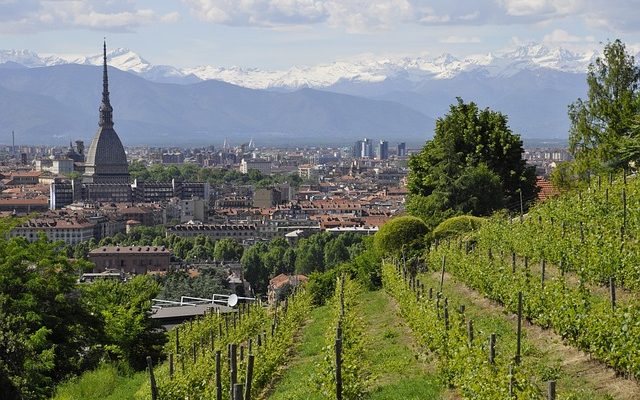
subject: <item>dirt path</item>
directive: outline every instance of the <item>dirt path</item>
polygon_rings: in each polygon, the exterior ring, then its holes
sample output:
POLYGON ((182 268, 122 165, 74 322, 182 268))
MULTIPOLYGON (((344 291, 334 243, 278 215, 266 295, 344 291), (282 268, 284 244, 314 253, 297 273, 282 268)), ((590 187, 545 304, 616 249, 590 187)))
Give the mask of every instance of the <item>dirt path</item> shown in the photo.
MULTIPOLYGON (((627 400, 640 399, 640 385, 636 381, 617 376, 615 371, 598 361, 593 359, 586 353, 564 343, 561 337, 550 330, 542 329, 525 321, 523 327, 527 339, 537 347, 546 351, 551 357, 556 359, 563 371, 568 377, 578 379, 583 382, 590 388, 604 395, 609 395, 616 400, 627 400)), ((517 316, 505 312, 505 308, 486 298, 474 290, 459 282, 449 274, 445 274, 445 281, 450 289, 463 296, 486 313, 494 315, 501 315, 511 322, 514 327, 517 323, 517 316)), ((433 281, 439 281, 441 273, 433 273, 428 278, 433 281)))

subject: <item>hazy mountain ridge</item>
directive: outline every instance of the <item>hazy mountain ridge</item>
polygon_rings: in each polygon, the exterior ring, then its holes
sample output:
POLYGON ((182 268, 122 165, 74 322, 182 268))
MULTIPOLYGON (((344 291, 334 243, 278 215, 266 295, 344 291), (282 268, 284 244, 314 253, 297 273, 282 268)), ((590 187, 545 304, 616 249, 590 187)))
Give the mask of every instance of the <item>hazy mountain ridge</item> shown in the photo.
MULTIPOLYGON (((458 58, 450 54, 433 57, 407 57, 395 59, 344 61, 310 67, 293 67, 285 71, 272 71, 234 67, 228 68, 209 66, 179 69, 171 66, 153 65, 129 49, 113 49, 108 52, 109 65, 144 78, 135 87, 164 83, 178 83, 156 100, 153 94, 129 92, 131 97, 144 99, 145 106, 132 104, 122 117, 127 118, 136 129, 146 130, 145 126, 168 134, 183 126, 189 131, 242 132, 249 136, 259 134, 282 139, 288 134, 309 131, 345 132, 335 138, 341 142, 362 135, 374 136, 385 129, 370 126, 377 116, 366 114, 372 109, 352 110, 354 118, 362 118, 359 129, 355 128, 343 109, 333 107, 326 97, 310 91, 306 98, 296 91, 302 88, 310 88, 387 102, 384 114, 389 121, 399 121, 397 128, 385 122, 381 124, 389 129, 390 135, 379 135, 391 139, 399 132, 423 135, 426 126, 427 136, 431 136, 434 119, 443 115, 458 97, 501 111, 509 116, 511 128, 526 138, 566 138, 568 130, 567 105, 586 94, 585 71, 597 56, 595 52, 576 53, 560 48, 551 48, 538 44, 530 44, 511 51, 458 58), (185 101, 166 110, 159 104, 172 103, 172 97, 182 96, 181 84, 192 90, 194 84, 206 86, 211 79, 237 85, 235 91, 261 89, 280 94, 278 104, 289 104, 289 109, 278 108, 279 120, 265 111, 273 107, 260 102, 267 97, 263 90, 253 90, 239 102, 218 98, 215 108, 229 113, 220 115, 218 120, 211 118, 193 98, 186 95, 185 101), (294 93, 303 104, 290 103, 286 93, 294 93), (296 112, 302 112, 313 124, 296 118, 296 112), (313 98, 316 111, 309 109, 309 96, 313 98), (191 119, 183 120, 193 110, 199 110, 191 119), (427 125, 412 125, 421 118, 427 125), (407 119, 409 109, 418 113, 407 119), (255 118, 259 115, 263 118, 262 125, 255 118), (267 107, 261 111, 254 107, 267 107)), ((78 64, 86 66, 102 65, 102 55, 78 57, 39 56, 31 51, 0 51, 0 69, 6 73, 27 67, 36 76, 49 68, 35 68, 50 65, 58 68, 78 64)), ((84 112, 94 115, 99 97, 85 98, 78 106, 84 112)), ((95 90, 94 96, 99 96, 97 82, 92 80, 84 83, 95 90)), ((307 135, 296 138, 303 142, 307 138, 312 142, 319 140, 318 136, 307 135)), ((215 97, 220 88, 209 87, 209 97, 215 97)), ((330 135, 322 135, 322 139, 329 140, 330 135)))
MULTIPOLYGON (((597 54, 592 51, 581 53, 573 52, 563 48, 553 48, 533 43, 508 51, 475 55, 459 58, 449 54, 444 54, 434 57, 410 57, 378 59, 373 58, 354 61, 341 61, 313 66, 294 66, 287 70, 263 70, 255 68, 232 67, 228 68, 209 65, 185 68, 177 68, 166 65, 153 65, 136 53, 128 49, 119 48, 108 51, 108 61, 110 65, 122 70, 133 72, 149 80, 179 83, 192 83, 196 80, 219 80, 245 87, 261 89, 268 88, 281 88, 294 89, 304 87, 320 88, 329 87, 341 81, 348 81, 374 83, 389 79, 403 77, 408 80, 418 82, 434 79, 451 79, 462 73, 474 71, 480 73, 487 73, 491 76, 510 76, 522 70, 535 70, 540 68, 563 72, 584 73, 597 54)), ((30 67, 49 66, 70 63, 85 65, 100 65, 102 61, 102 54, 84 57, 39 56, 35 53, 27 50, 0 50, 0 62, 11 61, 30 67)))
MULTIPOLYGON (((347 143, 359 137, 383 137, 389 140, 401 140, 424 141, 432 131, 435 122, 423 114, 397 103, 309 89, 304 89, 283 93, 245 88, 214 80, 182 85, 152 82, 130 73, 110 68, 110 89, 116 128, 125 145, 140 144, 218 144, 227 138, 236 143, 254 137, 258 143, 293 144, 314 143, 318 144, 347 143)), ((14 129, 21 143, 64 143, 76 138, 90 140, 97 128, 98 108, 101 96, 102 71, 100 67, 70 64, 36 68, 0 68, 0 125, 7 131, 14 129)))

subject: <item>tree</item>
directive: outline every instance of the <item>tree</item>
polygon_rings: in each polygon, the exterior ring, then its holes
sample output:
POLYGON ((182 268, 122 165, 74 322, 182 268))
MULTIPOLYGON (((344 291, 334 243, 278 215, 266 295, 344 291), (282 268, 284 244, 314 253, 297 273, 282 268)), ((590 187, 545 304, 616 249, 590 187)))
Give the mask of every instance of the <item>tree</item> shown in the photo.
POLYGON ((301 239, 298 243, 296 254, 295 273, 307 275, 314 271, 324 271, 324 255, 323 246, 320 241, 316 239, 314 241, 314 236, 318 236, 318 234, 306 239, 301 239))
POLYGON ((410 197, 408 207, 412 214, 420 216, 432 227, 453 214, 469 212, 475 215, 485 215, 506 205, 518 203, 520 190, 525 201, 532 201, 536 195, 535 176, 535 168, 527 167, 522 157, 523 149, 520 137, 512 132, 508 126, 506 115, 488 109, 480 110, 475 103, 465 103, 459 97, 457 104, 451 106, 448 114, 437 120, 434 138, 427 142, 420 153, 410 158, 408 182, 410 197), (481 184, 487 184, 492 193, 485 193, 477 187, 481 184))
POLYGON ((348 261, 350 257, 348 249, 344 242, 341 238, 343 236, 337 236, 336 238, 330 241, 325 245, 324 252, 324 263, 328 269, 329 268, 333 267, 343 262, 348 261))
POLYGON ((79 373, 87 366, 94 365, 97 360, 95 349, 100 323, 98 318, 91 314, 76 286, 77 268, 63 253, 56 250, 57 243, 48 243, 43 237, 31 244, 22 238, 0 241, 0 391, 2 399, 27 399, 48 398, 55 383, 72 374, 79 373))
POLYGON ((136 370, 144 369, 146 365, 146 356, 149 355, 156 359, 161 355, 163 345, 166 339, 160 328, 159 324, 149 317, 151 309, 151 300, 156 297, 160 290, 159 286, 150 275, 140 275, 124 283, 111 280, 100 280, 85 286, 83 296, 86 300, 93 314, 100 316, 102 323, 102 336, 101 340, 108 357, 113 360, 122 361, 136 370))
POLYGON ((264 266, 261 255, 267 251, 267 245, 261 242, 252 246, 245 251, 241 259, 241 264, 243 269, 244 277, 251 285, 252 289, 257 293, 266 293, 270 271, 264 266))
POLYGON ((619 166, 628 160, 621 159, 621 150, 632 142, 638 142, 640 131, 635 128, 640 110, 640 68, 635 65, 634 57, 627 52, 624 44, 619 39, 605 45, 602 57, 598 57, 589 67, 587 76, 588 96, 586 100, 579 99, 568 107, 571 124, 569 139, 569 145, 582 173, 605 166, 619 166))
POLYGON ((374 237, 374 247, 377 253, 380 257, 391 256, 400 256, 403 251, 410 252, 418 249, 423 245, 424 236, 428 233, 428 229, 425 223, 419 218, 411 216, 395 217, 383 225, 374 237))
POLYGON ((244 249, 241 244, 234 240, 229 238, 225 238, 220 240, 216 241, 213 254, 215 259, 224 261, 229 260, 240 260, 244 249))

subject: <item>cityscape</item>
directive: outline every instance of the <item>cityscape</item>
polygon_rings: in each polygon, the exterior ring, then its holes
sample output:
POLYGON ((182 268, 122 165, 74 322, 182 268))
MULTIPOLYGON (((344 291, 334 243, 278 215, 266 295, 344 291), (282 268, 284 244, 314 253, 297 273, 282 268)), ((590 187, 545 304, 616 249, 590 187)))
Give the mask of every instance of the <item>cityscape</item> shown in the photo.
POLYGON ((126 400, 249 399, 376 400, 434 399, 631 400, 640 398, 640 272, 640 180, 640 29, 632 0, 605 6, 587 1, 540 1, 422 2, 413 0, 275 1, 231 2, 214 0, 174 2, 67 0, 0 3, 0 34, 12 49, 0 53, 0 400, 126 400), (149 54, 149 60, 122 46, 124 42, 149 54))

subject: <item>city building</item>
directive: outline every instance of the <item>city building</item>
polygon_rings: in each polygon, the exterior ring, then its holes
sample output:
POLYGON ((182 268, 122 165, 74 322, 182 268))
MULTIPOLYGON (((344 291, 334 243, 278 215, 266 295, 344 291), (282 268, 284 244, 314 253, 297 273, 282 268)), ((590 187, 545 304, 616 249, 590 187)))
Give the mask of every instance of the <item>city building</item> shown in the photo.
POLYGON ((259 159, 247 159, 243 158, 240 163, 240 173, 247 174, 251 169, 258 170, 261 174, 266 175, 270 175, 271 173, 272 165, 271 161, 259 159))
POLYGON ((407 156, 406 143, 404 142, 402 142, 397 145, 397 156, 399 157, 403 157, 407 156))
POLYGON ((253 200, 253 206, 261 208, 270 208, 281 203, 282 201, 282 194, 280 190, 276 188, 259 188, 254 191, 253 200))
POLYGON ((36 171, 45 172, 49 172, 56 175, 63 174, 68 174, 74 172, 74 160, 70 158, 45 158, 35 160, 35 167, 36 171))
POLYGON ((62 241, 67 245, 74 245, 95 238, 94 233, 96 225, 92 222, 85 218, 78 218, 70 217, 68 218, 41 218, 31 219, 12 229, 9 233, 9 237, 24 237, 27 241, 32 242, 37 241, 41 232, 50 242, 62 241))
POLYGON ((384 160, 388 159, 389 154, 389 150, 388 143, 387 141, 382 140, 378 143, 376 155, 378 160, 384 160))
POLYGON ((104 246, 93 250, 88 253, 89 261, 95 264, 93 272, 98 273, 108 270, 116 270, 124 273, 133 274, 144 274, 148 272, 166 272, 170 269, 171 251, 163 246, 133 246, 129 247, 109 246, 104 246))
POLYGON ((108 85, 107 63, 106 52, 106 41, 103 48, 103 84, 102 101, 99 110, 99 127, 89 147, 85 163, 85 171, 83 177, 83 183, 95 184, 129 185, 129 176, 128 165, 125 151, 119 137, 113 127, 113 109, 110 103, 108 85))
POLYGON ((168 227, 166 232, 167 236, 174 235, 181 237, 195 237, 201 235, 210 237, 215 240, 226 238, 234 239, 239 242, 246 240, 255 240, 257 229, 255 224, 212 224, 190 223, 186 223, 168 227))

